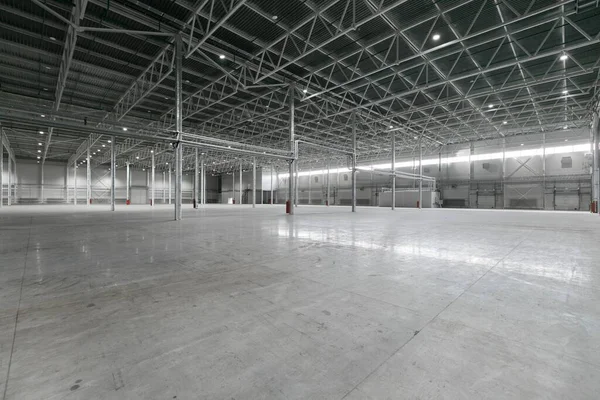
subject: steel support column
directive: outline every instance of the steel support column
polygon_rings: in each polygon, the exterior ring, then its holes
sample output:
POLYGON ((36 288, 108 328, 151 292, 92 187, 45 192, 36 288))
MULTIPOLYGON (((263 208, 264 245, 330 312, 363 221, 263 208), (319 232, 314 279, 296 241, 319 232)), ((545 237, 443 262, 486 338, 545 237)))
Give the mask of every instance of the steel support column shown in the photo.
POLYGON ((130 174, 130 163, 128 162, 126 162, 126 204, 128 204, 130 199, 130 183, 131 179, 130 174))
POLYGON ((423 156, 422 137, 422 133, 419 138, 419 209, 422 209, 423 199, 423 195, 422 197, 423 192, 422 188, 423 178, 423 156))
POLYGON ((289 130, 290 150, 293 156, 289 163, 288 195, 289 207, 289 211, 290 215, 294 214, 293 200, 294 192, 294 181, 293 176, 295 163, 297 162, 296 157, 294 131, 295 131, 294 121, 295 117, 295 100, 294 102, 295 94, 295 88, 294 83, 290 84, 288 98, 289 96, 289 130))
POLYGON ((270 171, 270 183, 271 181, 270 188, 270 204, 274 204, 273 193, 273 166, 271 166, 270 171))
POLYGON ((295 168, 294 169, 294 174, 295 172, 294 179, 294 207, 298 207, 299 189, 299 172, 297 159, 294 163, 295 168))
POLYGON ((356 162, 357 158, 356 151, 357 146, 356 137, 356 113, 355 110, 352 114, 352 144, 353 148, 352 155, 352 191, 351 196, 352 212, 356 212, 356 173, 357 175, 356 162))
POLYGON ((89 207, 91 204, 92 191, 91 186, 91 165, 90 150, 89 145, 87 149, 86 164, 86 202, 89 207))
POLYGON ((11 167, 11 159, 10 154, 7 160, 7 205, 10 206, 12 201, 11 198, 11 188, 12 184, 11 167))
POLYGON ((40 165, 40 196, 39 203, 42 204, 44 203, 44 163, 43 163, 41 164, 40 165))
POLYGON ((111 177, 111 192, 110 197, 111 211, 115 211, 115 201, 116 193, 115 182, 116 170, 115 163, 116 165, 115 142, 115 138, 116 137, 112 136, 110 145, 111 159, 110 169, 111 177))
POLYGON ((546 189, 546 134, 544 131, 543 136, 542 158, 542 176, 543 180, 542 185, 542 209, 544 209, 545 211, 546 205, 545 191, 546 189))
POLYGON ((76 160, 73 164, 73 173, 74 177, 73 188, 74 193, 73 194, 74 204, 76 207, 77 203, 77 199, 78 195, 77 190, 77 162, 76 160))
POLYGON ((243 203, 243 168, 242 163, 240 160, 239 171, 239 205, 242 205, 243 203))
POLYGON ((308 178, 308 205, 312 204, 311 203, 311 197, 312 185, 311 180, 312 182, 312 175, 311 171, 309 171, 308 178))
POLYGON ((253 172, 252 197, 252 205, 254 209, 256 205, 256 159, 254 156, 253 161, 253 172))
POLYGON ((175 90, 176 94, 176 123, 177 139, 175 153, 175 175, 175 213, 174 220, 182 220, 182 178, 183 146, 181 142, 182 136, 182 68, 183 46, 182 39, 180 35, 175 36, 175 62, 176 86, 175 90))
POLYGON ((330 204, 330 193, 331 187, 330 183, 331 179, 330 170, 330 165, 328 162, 327 167, 327 181, 326 202, 326 206, 329 206, 330 204))
POLYGON ((597 104, 593 111, 593 118, 591 127, 592 155, 592 201, 595 205, 596 213, 600 213, 599 207, 600 195, 600 118, 598 106, 597 104))
POLYGON ((150 196, 151 206, 154 207, 155 203, 155 187, 156 189, 155 182, 155 154, 153 151, 151 154, 151 192, 150 196))
POLYGON ((172 174, 171 167, 169 164, 168 171, 168 204, 171 205, 172 203, 172 174))
POLYGON ((199 185, 199 157, 198 148, 195 148, 195 161, 194 168, 193 191, 193 205, 197 210, 199 203, 199 194, 200 190, 199 185))
POLYGON ((200 200, 201 205, 205 205, 206 203, 206 190, 205 192, 206 187, 205 185, 206 181, 205 166, 204 158, 202 158, 201 163, 201 186, 200 190, 201 198, 201 202, 200 200))
MULTIPOLYGON (((3 176, 4 172, 4 146, 1 136, 0 138, 0 208, 4 207, 3 206, 3 200, 4 180, 3 176)), ((2 134, 0 129, 0 135, 2 134)))
POLYGON ((236 184, 235 177, 235 169, 233 169, 232 172, 232 201, 234 205, 236 201, 236 197, 235 184, 236 184))
MULTIPOLYGON (((392 200, 391 209, 395 211, 396 195, 396 177, 395 175, 391 177, 392 179, 392 200)), ((395 160, 396 156, 395 141, 395 132, 392 132, 392 160, 391 169, 394 173, 395 171, 395 160)))
POLYGON ((165 204, 166 202, 166 180, 165 171, 162 171, 162 204, 165 204))

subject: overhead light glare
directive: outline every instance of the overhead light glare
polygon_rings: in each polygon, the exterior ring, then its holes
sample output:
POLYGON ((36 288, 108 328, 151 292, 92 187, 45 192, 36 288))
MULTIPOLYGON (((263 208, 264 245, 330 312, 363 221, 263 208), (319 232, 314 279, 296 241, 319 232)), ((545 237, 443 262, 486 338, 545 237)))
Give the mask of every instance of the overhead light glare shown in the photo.
POLYGON ((564 54, 560 56, 560 60, 562 61, 566 61, 568 59, 568 55, 564 54))
POLYGON ((40 115, 42 116, 40 117, 45 118, 45 115, 43 114, 40 115))
POLYGON ((503 125, 506 125, 507 123, 507 121, 503 121, 503 125))
POLYGON ((221 59, 225 59, 225 55, 224 54, 220 54, 219 57, 221 59))
POLYGON ((303 93, 307 93, 308 90, 307 89, 303 89, 303 93))
POLYGON ((568 90, 566 90, 562 91, 563 96, 564 95, 567 95, 569 93, 568 90))
POLYGON ((488 108, 490 108, 490 109, 494 107, 494 104, 490 104, 489 103, 488 108))
POLYGON ((40 142, 37 143, 39 144, 37 145, 42 146, 42 143, 40 142))
POLYGON ((435 41, 437 41, 442 37, 438 34, 434 34, 432 37, 432 39, 435 41))
POLYGON ((36 151, 39 153, 41 153, 41 150, 36 151))
POLYGON ((45 133, 42 131, 38 131, 40 132, 38 133, 43 135, 45 133))
POLYGON ((109 143, 111 143, 111 140, 106 141, 109 143))
POLYGON ((125 127, 122 128, 123 131, 127 131, 127 128, 125 127))

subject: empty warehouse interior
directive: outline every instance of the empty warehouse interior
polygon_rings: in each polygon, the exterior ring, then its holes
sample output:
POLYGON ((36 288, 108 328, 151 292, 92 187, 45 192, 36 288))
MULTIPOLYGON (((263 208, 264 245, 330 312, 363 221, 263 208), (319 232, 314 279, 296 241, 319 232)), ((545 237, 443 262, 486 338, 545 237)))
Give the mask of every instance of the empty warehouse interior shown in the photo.
POLYGON ((600 2, 593 0, 0 0, 0 399, 597 399, 600 392, 600 149, 600 2))

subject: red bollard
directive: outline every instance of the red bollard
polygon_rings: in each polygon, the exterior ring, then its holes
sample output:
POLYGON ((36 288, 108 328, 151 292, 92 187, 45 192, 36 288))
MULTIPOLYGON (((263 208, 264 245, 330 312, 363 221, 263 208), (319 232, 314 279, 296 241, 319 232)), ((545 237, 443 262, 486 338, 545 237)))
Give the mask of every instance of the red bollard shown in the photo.
POLYGON ((329 202, 330 201, 326 200, 326 206, 329 206, 329 202))
POLYGON ((290 200, 286 201, 286 214, 290 214, 290 201, 288 201, 290 200))
POLYGON ((89 200, 89 204, 92 204, 92 200, 91 197, 89 200))
POLYGON ((129 199, 126 200, 126 205, 130 205, 131 203, 129 199))
POLYGON ((420 203, 421 202, 417 201, 417 208, 419 208, 420 203))

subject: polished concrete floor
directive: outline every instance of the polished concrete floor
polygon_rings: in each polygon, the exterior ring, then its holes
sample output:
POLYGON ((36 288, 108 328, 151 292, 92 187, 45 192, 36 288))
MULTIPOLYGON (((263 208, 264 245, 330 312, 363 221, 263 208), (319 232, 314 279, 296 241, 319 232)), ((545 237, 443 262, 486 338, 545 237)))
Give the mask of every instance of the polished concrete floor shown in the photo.
POLYGON ((103 206, 14 206, 0 210, 0 399, 546 399, 599 399, 600 388, 600 218, 586 213, 459 210, 360 209, 353 215, 348 208, 300 207, 294 217, 282 215, 283 206, 209 206, 200 210, 184 209, 184 221, 173 222, 171 207, 129 206, 112 213, 103 206))

